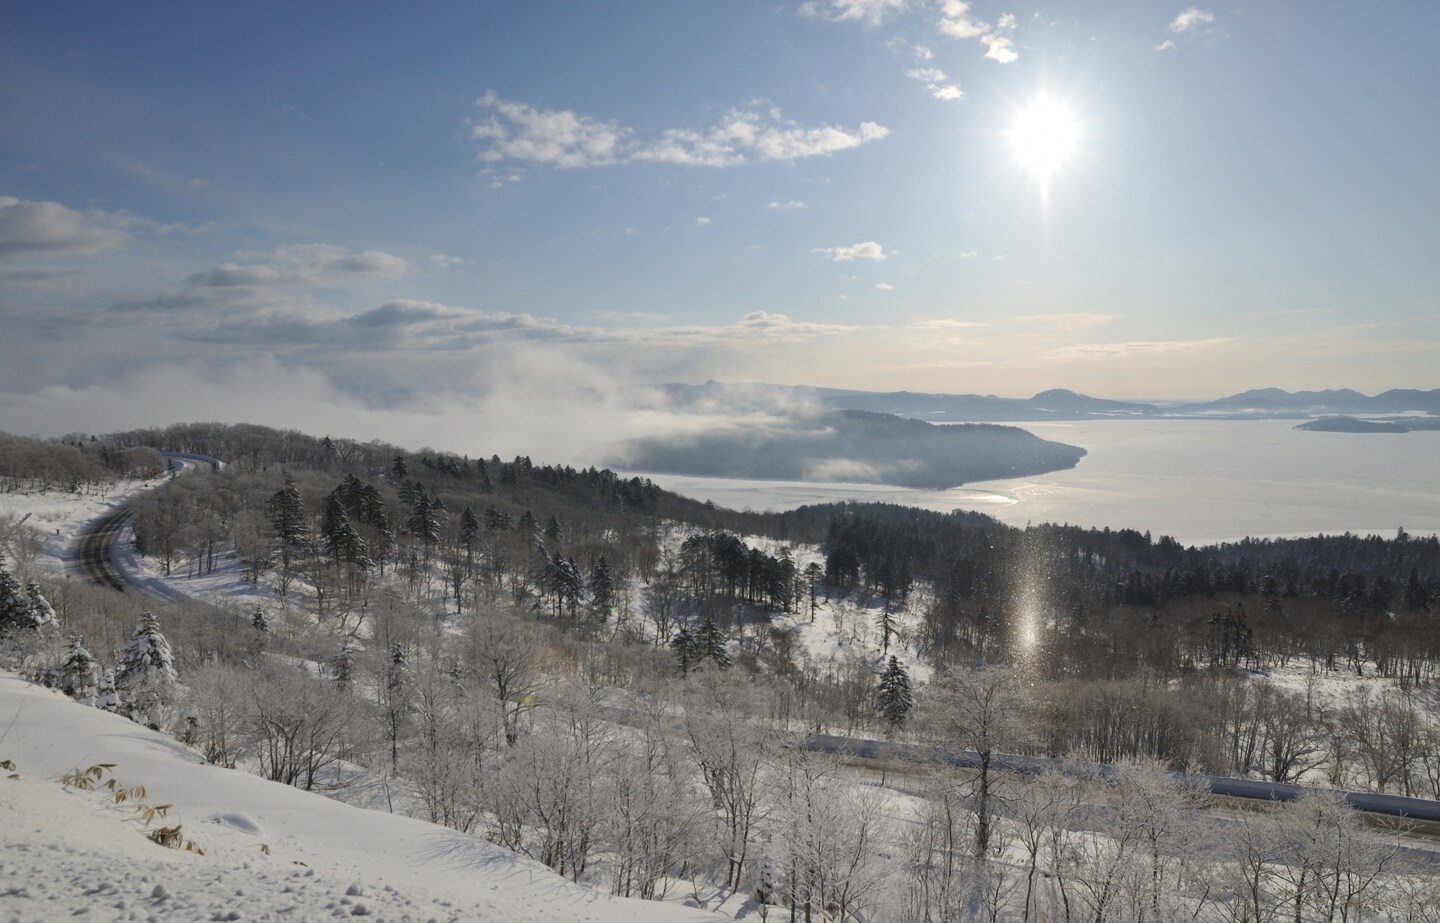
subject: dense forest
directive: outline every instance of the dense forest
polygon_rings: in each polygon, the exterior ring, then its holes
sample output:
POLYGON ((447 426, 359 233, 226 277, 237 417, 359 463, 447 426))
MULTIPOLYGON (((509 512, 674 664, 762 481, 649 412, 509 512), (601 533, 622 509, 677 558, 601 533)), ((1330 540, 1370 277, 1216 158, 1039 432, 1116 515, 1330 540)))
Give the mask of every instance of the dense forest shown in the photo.
POLYGON ((1324 794, 1215 826, 1204 797, 1168 772, 1183 769, 1440 799, 1440 743, 1435 678, 1440 656, 1440 543, 1433 537, 1341 535, 1192 547, 1134 531, 1048 525, 1014 528, 978 513, 936 513, 885 504, 833 504, 768 515, 725 511, 604 470, 465 456, 244 426, 196 424, 45 443, 7 441, 11 490, 78 490, 89 481, 153 474, 158 450, 214 456, 225 464, 171 479, 133 498, 135 551, 179 586, 227 572, 249 589, 246 603, 188 600, 142 617, 153 601, 47 577, 16 559, 14 522, 0 536, 9 559, 0 646, 6 664, 81 699, 168 729, 211 761, 305 788, 342 789, 349 771, 375 774, 420 816, 486 837, 614 893, 658 898, 682 886, 751 891, 762 906, 791 908, 799 919, 1251 920, 1367 918, 1383 898, 1389 919, 1428 920, 1434 879, 1402 875, 1404 855, 1324 794), (803 748, 808 734, 826 731, 1119 765, 1114 774, 1016 779, 994 772, 907 768, 889 788, 859 783, 854 769, 803 748), (135 652, 163 649, 169 672, 135 666, 135 652), (59 457, 92 463, 79 481, 57 477, 59 457), (833 622, 833 651, 813 640, 833 622))

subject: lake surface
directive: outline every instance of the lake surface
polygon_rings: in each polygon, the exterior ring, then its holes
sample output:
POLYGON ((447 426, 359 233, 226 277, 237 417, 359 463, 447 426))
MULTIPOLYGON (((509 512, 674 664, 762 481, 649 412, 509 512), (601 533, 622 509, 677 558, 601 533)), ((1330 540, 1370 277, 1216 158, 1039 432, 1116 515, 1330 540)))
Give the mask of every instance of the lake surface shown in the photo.
POLYGON ((1097 527, 1133 528, 1192 544, 1233 540, 1247 535, 1274 537, 1346 532, 1392 536, 1401 526, 1414 535, 1440 534, 1440 430, 1399 434, 1352 434, 1297 431, 1295 421, 1126 420, 1014 424, 1046 438, 1084 447, 1089 452, 1074 469, 1037 476, 970 484, 950 491, 914 490, 877 485, 758 481, 647 474, 664 489, 736 509, 783 510, 806 504, 846 500, 902 503, 933 510, 975 509, 1017 526, 1050 521, 1097 527))

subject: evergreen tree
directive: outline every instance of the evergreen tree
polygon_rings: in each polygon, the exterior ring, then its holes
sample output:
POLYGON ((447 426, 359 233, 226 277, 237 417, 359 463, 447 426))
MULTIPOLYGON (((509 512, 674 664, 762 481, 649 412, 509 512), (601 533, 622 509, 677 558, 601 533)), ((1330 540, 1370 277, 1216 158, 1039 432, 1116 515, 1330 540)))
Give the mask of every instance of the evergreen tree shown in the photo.
POLYGON ((817 605, 817 589, 825 575, 824 569, 816 562, 813 561, 806 565, 804 572, 809 587, 810 621, 814 623, 817 605))
POLYGON ((892 735, 894 730, 903 724, 913 705, 913 701, 908 673, 892 654, 879 679, 876 700, 876 708, 889 725, 892 735))
POLYGON ((716 625, 712 617, 707 614, 695 638, 695 649, 699 658, 708 659, 720 667, 728 667, 731 661, 726 650, 726 640, 716 625))
POLYGON ((287 473, 282 488, 276 491, 266 502, 266 514, 281 555, 282 571, 281 592, 283 596, 291 576, 290 569, 293 551, 302 547, 308 532, 303 500, 291 477, 287 473))
POLYGON ((95 659, 82 645, 80 639, 76 637, 71 639, 71 647, 61 667, 59 684, 62 691, 67 695, 84 704, 95 704, 97 692, 98 671, 95 659))
POLYGON ((0 637, 18 634, 24 631, 35 631, 48 626, 53 626, 57 622, 53 608, 39 590, 38 585, 30 582, 22 592, 20 582, 4 567, 4 558, 0 555, 0 637))
POLYGON ((480 523, 472 508, 467 505, 462 512, 460 522, 460 542, 466 553, 466 559, 467 571, 473 568, 474 547, 480 532, 480 523))
POLYGON ((591 573, 590 584, 592 607, 602 620, 608 617, 614 605, 614 596, 615 590, 613 573, 606 557, 602 554, 596 560, 591 573))
POLYGON ((560 524, 557 518, 552 514, 547 521, 543 534, 546 540, 552 544, 556 544, 560 543, 562 536, 562 532, 560 524))
POLYGON ((875 618, 875 625, 882 635, 882 653, 888 654, 888 648, 891 635, 895 633, 896 629, 888 598, 885 604, 875 618))
POLYGON ((156 709, 168 702, 178 682, 171 649, 153 613, 145 612, 131 639, 121 651, 121 663, 115 678, 115 686, 129 704, 132 718, 147 723, 154 723, 156 709))
POLYGON ((393 481, 397 483, 404 481, 408 476, 408 466, 403 455, 396 455, 390 469, 390 476, 393 481))
POLYGON ((406 519, 405 528, 408 533, 422 541, 428 553, 430 547, 440 540, 441 533, 440 514, 444 510, 444 506, 439 499, 431 496, 425 488, 417 483, 415 487, 410 516, 406 519))
POLYGON ((676 655, 678 668, 682 676, 687 676, 697 657, 696 640, 694 636, 687 627, 682 626, 671 642, 671 647, 676 655))
POLYGON ((121 708, 121 698, 117 688, 115 675, 112 671, 107 669, 101 674, 97 689, 94 703, 95 707, 112 713, 119 712, 121 708))
POLYGON ((332 677, 339 688, 348 690, 354 678, 355 660, 354 652, 349 643, 345 642, 330 663, 332 677))
POLYGON ((392 644, 386 674, 384 703, 387 734, 391 742, 392 772, 398 767, 398 744, 410 707, 410 697, 412 681, 408 665, 408 655, 404 645, 397 641, 392 644))

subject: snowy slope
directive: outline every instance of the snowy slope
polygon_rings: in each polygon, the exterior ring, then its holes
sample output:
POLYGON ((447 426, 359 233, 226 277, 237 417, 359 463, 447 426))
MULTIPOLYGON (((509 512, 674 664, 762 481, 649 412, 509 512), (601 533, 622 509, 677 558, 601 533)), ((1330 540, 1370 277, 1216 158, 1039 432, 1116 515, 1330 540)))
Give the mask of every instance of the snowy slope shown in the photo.
POLYGON ((0 672, 0 760, 13 760, 19 781, 0 771, 0 920, 46 921, 84 914, 90 920, 315 920, 342 916, 401 921, 702 921, 719 917, 682 906, 613 898, 573 884, 537 864, 471 836, 417 820, 351 806, 240 772, 210 766, 172 739, 0 672), (113 775, 122 787, 145 786, 145 803, 174 805, 163 823, 181 823, 184 835, 204 849, 205 855, 165 849, 148 841, 134 805, 115 805, 107 793, 66 790, 58 781, 64 773, 98 763, 114 763, 113 775))

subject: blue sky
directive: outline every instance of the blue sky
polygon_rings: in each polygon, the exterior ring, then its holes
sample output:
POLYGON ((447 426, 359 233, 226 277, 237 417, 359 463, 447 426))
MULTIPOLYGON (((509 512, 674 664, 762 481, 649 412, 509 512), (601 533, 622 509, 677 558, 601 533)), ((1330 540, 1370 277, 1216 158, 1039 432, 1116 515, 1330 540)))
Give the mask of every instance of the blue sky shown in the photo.
POLYGON ((1061 386, 1109 397, 1198 399, 1254 387, 1436 387, 1440 224, 1440 66, 1431 50, 1440 8, 1412 3, 1357 17, 1353 4, 1272 2, 1227 6, 1156 2, 1035 4, 909 0, 736 0, 726 3, 10 4, 0 28, 0 428, 104 428, 101 412, 156 423, 211 413, 302 426, 331 406, 414 415, 522 405, 595 398, 644 407, 643 384, 704 378, 1015 395, 1061 386), (1018 161, 1010 128, 1036 97, 1050 97, 1074 119, 1075 149, 1046 180, 1018 161))

